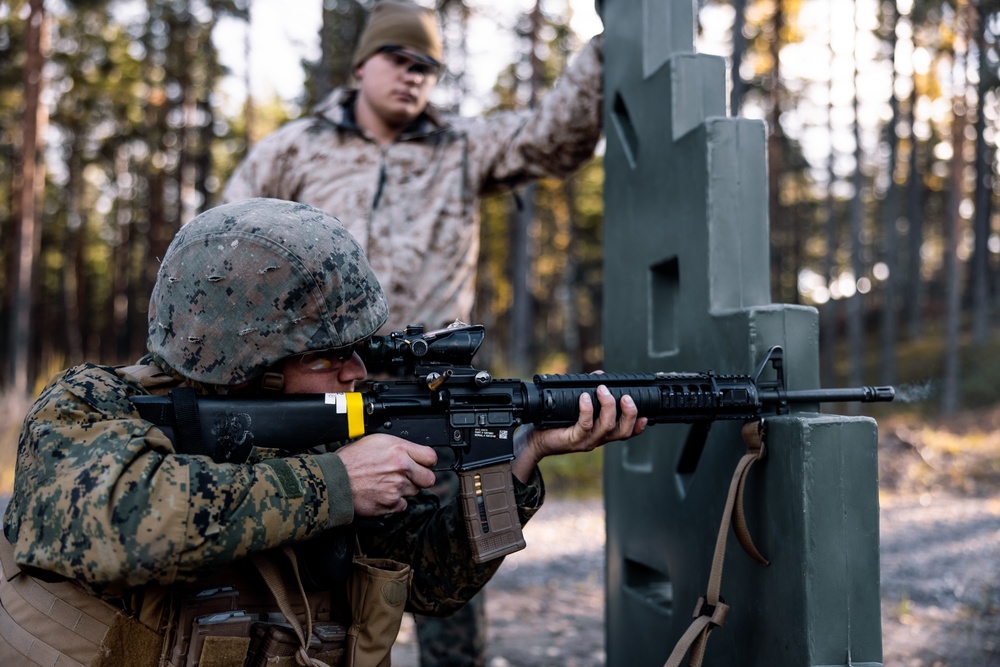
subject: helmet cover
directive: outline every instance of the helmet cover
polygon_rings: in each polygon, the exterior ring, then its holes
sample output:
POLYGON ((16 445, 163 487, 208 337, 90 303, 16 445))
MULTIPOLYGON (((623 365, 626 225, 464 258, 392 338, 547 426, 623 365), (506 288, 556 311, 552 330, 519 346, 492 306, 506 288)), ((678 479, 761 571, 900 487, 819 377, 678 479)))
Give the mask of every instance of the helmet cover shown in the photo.
POLYGON ((285 357, 310 351, 345 348, 371 336, 385 323, 388 314, 383 291, 358 243, 333 216, 305 204, 258 198, 215 207, 200 214, 180 229, 162 260, 149 304, 148 347, 181 375, 201 383, 229 386, 251 380, 285 357))

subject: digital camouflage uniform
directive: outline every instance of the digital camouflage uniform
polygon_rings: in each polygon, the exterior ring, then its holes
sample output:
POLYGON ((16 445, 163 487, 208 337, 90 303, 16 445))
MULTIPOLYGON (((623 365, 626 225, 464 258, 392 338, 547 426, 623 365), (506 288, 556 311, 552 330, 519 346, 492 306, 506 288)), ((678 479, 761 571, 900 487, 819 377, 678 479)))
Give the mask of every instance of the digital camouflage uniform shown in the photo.
POLYGON ((567 177, 592 156, 601 131, 602 71, 599 36, 586 45, 552 90, 531 110, 498 112, 482 118, 442 117, 431 107, 406 128, 394 143, 381 147, 361 131, 354 119, 355 90, 337 89, 309 117, 291 122, 261 141, 238 168, 222 193, 225 202, 255 197, 272 197, 303 202, 336 214, 363 247, 375 273, 386 292, 390 313, 385 330, 401 330, 408 324, 423 323, 431 330, 458 320, 471 321, 479 246, 479 196, 541 177, 567 177))
MULTIPOLYGON (((596 37, 581 50, 568 70, 534 110, 500 112, 477 118, 443 116, 430 107, 389 146, 379 146, 355 122, 353 108, 357 91, 345 88, 336 90, 314 110, 313 116, 289 123, 260 142, 237 169, 223 193, 224 202, 263 196, 304 202, 336 214, 364 248, 373 269, 386 291, 390 312, 384 331, 397 331, 417 322, 433 329, 458 320, 471 321, 480 238, 479 197, 541 177, 566 177, 591 158, 601 132, 602 90, 601 37, 596 37)), ((481 595, 447 622, 417 618, 423 667, 481 667, 485 662, 485 603, 481 595)))
MULTIPOLYGON (((83 589, 125 608, 156 631, 154 615, 139 607, 144 591, 212 578, 256 552, 302 541, 353 524, 353 502, 346 470, 334 452, 278 456, 278 452, 255 451, 245 464, 216 463, 204 456, 177 453, 162 431, 140 418, 127 396, 188 384, 200 392, 257 378, 266 367, 291 354, 347 346, 372 334, 386 317, 380 290, 360 250, 334 218, 306 205, 256 199, 207 212, 181 229, 164 258, 151 301, 149 354, 136 366, 125 369, 83 364, 56 375, 28 412, 21 434, 13 492, 3 523, 19 567, 77 582, 83 589), (200 246, 213 259, 206 263, 173 261, 178 248, 200 246), (151 383, 134 379, 145 374, 157 379, 151 383)), ((502 559, 474 566, 459 506, 441 506, 436 497, 424 491, 410 501, 407 510, 356 530, 364 553, 411 564, 414 574, 407 609, 427 614, 451 614, 486 583, 502 559)), ((542 503, 543 491, 537 472, 529 485, 513 480, 522 522, 527 520, 542 503)))
MULTIPOLYGON (((346 472, 334 453, 294 455, 247 464, 216 464, 206 457, 175 453, 167 437, 137 415, 127 396, 147 392, 120 375, 121 369, 84 364, 56 375, 29 411, 19 444, 17 471, 12 497, 5 516, 5 534, 15 547, 17 563, 70 578, 105 596, 119 597, 136 586, 190 581, 253 552, 312 537, 329 528, 351 524, 353 509, 346 472)), ((364 551, 413 565, 414 584, 409 603, 414 610, 430 614, 449 614, 490 578, 502 560, 474 566, 458 503, 440 507, 435 495, 423 492, 409 501, 408 510, 358 530, 364 551)), ((540 477, 527 485, 514 480, 523 522, 542 504, 540 477)), ((140 364, 153 363, 148 355, 140 364)))

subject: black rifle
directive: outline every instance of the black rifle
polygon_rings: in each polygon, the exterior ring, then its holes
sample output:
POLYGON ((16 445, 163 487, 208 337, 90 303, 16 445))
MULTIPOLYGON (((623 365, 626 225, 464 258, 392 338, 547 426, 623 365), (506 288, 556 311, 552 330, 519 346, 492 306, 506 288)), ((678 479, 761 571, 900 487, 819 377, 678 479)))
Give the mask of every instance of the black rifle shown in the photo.
POLYGON ((194 396, 192 391, 173 390, 169 396, 132 396, 140 415, 165 431, 180 452, 205 454, 220 462, 244 462, 254 446, 297 452, 374 433, 387 433, 424 445, 453 448, 461 487, 461 500, 476 562, 483 562, 525 547, 515 503, 510 469, 514 429, 527 423, 543 429, 569 426, 577 422, 579 394, 590 392, 597 416, 600 406, 594 395, 599 384, 606 385, 617 401, 629 394, 648 423, 688 423, 698 425, 703 436, 715 420, 757 421, 766 413, 784 414, 792 404, 892 401, 895 391, 889 386, 795 391, 785 390, 782 348, 773 346, 752 376, 664 372, 659 373, 535 375, 532 382, 495 378, 471 364, 485 336, 483 325, 464 325, 426 333, 418 326, 369 340, 359 351, 371 372, 401 371, 408 379, 374 382, 366 392, 243 398, 223 396, 194 396), (768 381, 762 377, 769 364, 777 377, 768 381))

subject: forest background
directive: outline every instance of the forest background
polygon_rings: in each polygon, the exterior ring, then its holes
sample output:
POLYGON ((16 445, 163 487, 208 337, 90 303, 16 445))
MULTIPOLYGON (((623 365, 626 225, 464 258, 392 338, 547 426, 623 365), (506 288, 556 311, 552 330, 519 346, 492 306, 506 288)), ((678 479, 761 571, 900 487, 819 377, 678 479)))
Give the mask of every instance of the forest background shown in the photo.
MULTIPOLYGON (((896 384, 916 415, 943 415, 996 404, 1000 351, 996 335, 1000 287, 1000 222, 996 213, 1000 0, 702 0, 697 13, 698 49, 728 59, 731 113, 767 121, 773 302, 814 305, 820 312, 822 384, 896 384)), ((250 146, 282 123, 304 113, 334 87, 350 81, 349 57, 372 0, 323 0, 316 58, 302 61, 302 95, 290 102, 272 93, 235 100, 224 84, 233 77, 220 60, 217 26, 253 17, 253 0, 1 0, 0 5, 0 425, 0 442, 9 452, 30 399, 54 372, 80 362, 129 363, 145 352, 147 299, 168 242, 181 225, 216 203, 222 187, 250 146)), ((602 367, 602 159, 596 158, 567 181, 544 181, 484 201, 476 322, 486 324, 488 337, 476 365, 504 375, 591 370, 602 367)), ((447 110, 495 110, 530 106, 551 86, 583 41, 571 28, 572 6, 568 0, 533 0, 522 13, 499 12, 484 0, 421 0, 440 11, 449 67, 433 99, 447 110), (473 93, 470 72, 470 26, 484 20, 516 47, 488 94, 473 93)), ((8 486, 13 465, 0 465, 0 488, 8 486)), ((245 42, 247 64, 255 46, 245 42)))

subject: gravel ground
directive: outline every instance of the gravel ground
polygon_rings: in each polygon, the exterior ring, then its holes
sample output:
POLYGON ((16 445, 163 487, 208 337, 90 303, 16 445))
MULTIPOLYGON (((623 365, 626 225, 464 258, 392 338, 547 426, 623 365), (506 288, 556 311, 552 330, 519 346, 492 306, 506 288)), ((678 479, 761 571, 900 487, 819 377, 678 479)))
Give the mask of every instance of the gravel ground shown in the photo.
MULTIPOLYGON (((885 667, 1000 667, 1000 482, 995 475, 982 475, 986 480, 963 492, 961 484, 942 487, 936 477, 924 491, 916 485, 898 482, 916 477, 891 463, 906 461, 896 450, 880 452, 880 476, 886 489, 881 496, 881 575, 883 646, 885 667)), ((604 513, 601 499, 584 501, 551 499, 525 529, 528 549, 509 556, 487 589, 489 667, 604 667, 604 513)), ((393 655, 394 667, 417 667, 416 649, 411 617, 406 616, 393 655)), ((964 467, 963 480, 974 476, 969 470, 997 469, 999 458, 992 456, 964 467)), ((0 495, 0 513, 6 505, 7 497, 0 495)), ((954 463, 940 470, 955 469, 954 463)))
MULTIPOLYGON (((881 502, 882 610, 884 664, 888 667, 1000 667, 1000 492, 993 496, 965 497, 954 495, 885 495, 881 502)), ((604 511, 600 500, 584 501, 550 500, 524 530, 529 548, 509 557, 487 589, 490 667, 600 667, 604 665, 604 511)), ((416 650, 411 621, 406 617, 392 660, 395 667, 417 667, 416 650)))
MULTIPOLYGON (((509 555, 486 590, 489 648, 488 667, 601 667, 605 664, 604 641, 604 554, 605 532, 603 502, 599 500, 571 501, 550 499, 523 530, 528 549, 509 555)), ((411 617, 406 615, 393 654, 393 667, 417 667, 418 661, 411 617)))
POLYGON ((885 664, 907 667, 1000 667, 1000 494, 989 497, 967 497, 926 493, 918 496, 884 498, 881 504, 882 617, 885 664))

